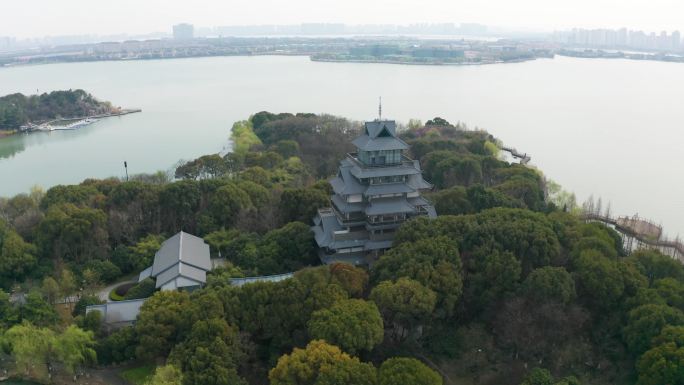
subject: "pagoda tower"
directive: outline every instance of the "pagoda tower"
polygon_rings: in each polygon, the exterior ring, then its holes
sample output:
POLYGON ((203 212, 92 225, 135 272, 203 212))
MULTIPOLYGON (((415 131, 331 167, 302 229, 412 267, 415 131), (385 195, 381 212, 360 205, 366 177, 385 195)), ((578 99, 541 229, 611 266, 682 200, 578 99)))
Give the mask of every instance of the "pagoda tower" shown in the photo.
POLYGON ((419 161, 408 158, 404 153, 410 146, 396 136, 396 124, 393 120, 378 120, 365 123, 363 133, 353 141, 357 151, 349 154, 341 161, 337 175, 329 181, 335 194, 331 196, 331 208, 319 209, 313 228, 322 263, 344 262, 356 265, 365 264, 370 265, 378 256, 391 247, 396 231, 401 224, 412 217, 423 215, 436 218, 435 208, 420 194, 424 191, 432 189, 432 185, 423 179, 419 161))

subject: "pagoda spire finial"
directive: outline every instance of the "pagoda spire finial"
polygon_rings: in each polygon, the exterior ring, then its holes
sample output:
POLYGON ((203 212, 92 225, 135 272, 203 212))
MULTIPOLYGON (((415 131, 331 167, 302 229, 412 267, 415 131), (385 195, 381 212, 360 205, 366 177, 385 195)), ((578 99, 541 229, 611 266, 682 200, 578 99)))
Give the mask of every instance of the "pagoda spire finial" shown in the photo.
POLYGON ((380 95, 379 100, 379 120, 382 120, 382 99, 380 95))

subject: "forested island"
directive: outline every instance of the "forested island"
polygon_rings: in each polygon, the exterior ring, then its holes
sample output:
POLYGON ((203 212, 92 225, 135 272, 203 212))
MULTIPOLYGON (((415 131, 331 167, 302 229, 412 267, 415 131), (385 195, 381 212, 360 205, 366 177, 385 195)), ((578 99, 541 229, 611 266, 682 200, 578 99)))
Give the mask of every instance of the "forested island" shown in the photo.
POLYGON ((75 90, 55 91, 38 95, 31 95, 27 96, 20 93, 12 94, 0 97, 0 136, 3 131, 15 131, 28 124, 38 124, 57 119, 75 119, 111 113, 117 110, 110 102, 99 101, 89 93, 80 89, 75 90))
POLYGON ((206 155, 178 166, 173 179, 163 173, 133 176, 129 182, 119 179, 87 180, 78 185, 60 186, 0 200, 0 316, 2 365, 12 376, 57 383, 71 383, 86 370, 96 382, 99 366, 123 366, 122 375, 133 383, 200 385, 223 384, 321 385, 326 384, 400 385, 483 384, 567 385, 576 384, 682 384, 684 351, 684 265, 654 250, 627 253, 617 232, 601 224, 583 222, 567 195, 551 193, 540 171, 500 159, 498 142, 491 134, 437 118, 423 124, 414 120, 398 132, 435 187, 429 196, 439 215, 436 219, 416 218, 399 228, 393 247, 369 268, 343 264, 321 265, 309 225, 317 210, 330 204, 331 187, 326 179, 334 174, 362 126, 343 118, 326 115, 259 112, 233 126, 234 151, 226 156, 206 155), (84 313, 87 305, 99 303, 101 290, 112 282, 126 282, 150 264, 163 240, 181 230, 202 237, 209 244, 212 256, 223 256, 227 264, 208 273, 206 286, 193 291, 156 291, 145 280, 127 290, 123 299, 151 296, 144 304, 134 326, 113 330, 102 323, 99 312, 84 313), (293 279, 233 286, 233 278, 294 272, 293 279))

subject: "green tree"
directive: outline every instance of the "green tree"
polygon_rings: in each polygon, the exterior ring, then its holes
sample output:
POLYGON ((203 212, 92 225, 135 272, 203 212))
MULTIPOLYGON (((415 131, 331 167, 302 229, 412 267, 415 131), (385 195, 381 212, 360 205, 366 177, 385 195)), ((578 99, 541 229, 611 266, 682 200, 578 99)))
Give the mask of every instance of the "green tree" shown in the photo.
POLYGON ((293 156, 297 156, 300 151, 299 145, 296 141, 292 140, 281 140, 276 143, 272 148, 283 157, 287 159, 293 156))
POLYGON ((46 326, 53 326, 59 321, 59 316, 54 308, 42 298, 42 296, 36 291, 32 291, 25 297, 25 302, 19 309, 21 320, 25 320, 30 322, 35 325, 43 327, 46 326))
POLYGON ((10 228, 11 227, 0 218, 0 277, 2 282, 1 286, 8 288, 9 283, 22 281, 36 264, 35 249, 31 244, 25 242, 20 235, 10 228))
POLYGON ((305 349, 295 348, 291 354, 281 356, 278 360, 277 364, 269 373, 270 385, 376 385, 376 371, 372 364, 361 363, 356 357, 352 357, 342 351, 337 347, 320 340, 314 340, 309 343, 305 349))
POLYGON ((456 215, 469 214, 474 211, 471 203, 468 198, 465 187, 458 186, 440 191, 434 194, 432 198, 435 204, 436 211, 441 215, 456 215))
POLYGON ((95 305, 104 303, 104 301, 100 300, 98 296, 94 295, 82 295, 76 303, 72 312, 73 317, 80 315, 85 315, 86 310, 87 306, 95 305))
POLYGON ((468 307, 473 308, 482 308, 501 299, 515 290, 519 282, 522 270, 520 261, 511 253, 483 247, 473 251, 473 255, 468 264, 469 269, 468 279, 465 283, 464 296, 468 307))
POLYGON ((405 331, 409 332, 415 327, 428 322, 434 310, 436 302, 436 295, 433 291, 414 280, 404 277, 395 282, 387 281, 380 282, 371 292, 370 299, 376 303, 382 314, 385 321, 386 326, 394 325, 399 327, 399 339, 405 338, 405 331))
POLYGON ((46 298, 47 302, 54 305, 59 298, 60 294, 60 289, 59 285, 55 279, 51 277, 44 278, 42 283, 41 290, 42 295, 46 298))
POLYGON ((554 381, 553 377, 550 372, 546 369, 538 368, 533 368, 530 372, 525 378, 521 384, 522 385, 554 385, 554 381))
POLYGON ((653 287, 660 297, 664 299, 667 304, 684 311, 684 283, 673 278, 664 278, 658 280, 653 283, 653 287))
POLYGON ((329 205, 329 195, 325 191, 315 188, 301 188, 299 189, 285 189, 281 196, 281 214, 284 222, 290 222, 297 221, 305 223, 309 223, 315 215, 318 209, 329 205))
POLYGON ((64 367, 69 374, 73 374, 77 367, 84 364, 96 362, 96 353, 94 349, 95 342, 92 331, 85 331, 72 324, 61 334, 56 338, 54 349, 58 360, 63 363, 64 367))
POLYGON ((565 304, 567 304, 574 300, 576 296, 575 289, 575 283, 571 275, 562 267, 555 267, 547 266, 532 271, 525 280, 523 284, 523 289, 527 297, 535 300, 539 302, 554 301, 565 304))
POLYGON ((157 251, 161 248, 161 244, 164 240, 162 236, 150 234, 140 239, 135 245, 128 248, 128 261, 125 262, 126 269, 121 270, 138 271, 150 266, 157 251))
POLYGON ((136 332, 140 337, 140 343, 137 350, 138 357, 145 358, 165 357, 176 344, 183 340, 190 328, 190 321, 188 313, 192 311, 190 298, 187 292, 160 291, 148 299, 142 306, 135 326, 136 332))
POLYGON ((684 325, 684 313, 676 309, 666 305, 646 304, 629 311, 627 324, 623 330, 623 338, 631 352, 638 356, 650 348, 652 339, 660 334, 664 327, 668 325, 673 325, 675 326, 684 325))
POLYGON ((575 269, 580 297, 584 299, 588 302, 604 310, 614 308, 618 303, 623 294, 625 287, 623 278, 617 261, 611 260, 607 258, 595 251, 588 250, 582 252, 579 257, 575 262, 575 269))
POLYGON ((17 366, 18 370, 31 378, 42 380, 48 379, 48 366, 51 356, 51 350, 54 344, 55 338, 55 333, 49 329, 37 327, 29 323, 23 323, 12 327, 4 334, 3 338, 9 345, 11 354, 17 366))
POLYGON ((118 363, 135 359, 136 357, 136 348, 139 343, 138 337, 134 327, 128 327, 122 328, 113 332, 104 338, 98 341, 96 346, 97 356, 99 363, 104 364, 118 363))
POLYGON ((313 313, 309 325, 309 333, 315 339, 323 339, 332 343, 353 354, 361 350, 369 351, 383 340, 383 322, 377 307, 374 303, 358 299, 336 301, 329 309, 322 309, 313 313))
POLYGON ((303 267, 319 263, 319 259, 316 252, 313 235, 308 226, 300 222, 291 222, 279 229, 273 230, 266 234, 258 245, 258 254, 261 259, 256 263, 261 273, 280 273, 296 271, 303 267))
POLYGON ((443 382, 442 377, 437 373, 418 360, 412 358, 398 357, 387 359, 383 362, 379 369, 378 380, 378 385, 441 385, 443 382))
POLYGON ((638 378, 637 385, 658 385, 662 384, 675 385, 680 385, 684 384, 684 346, 672 342, 659 345, 645 352, 639 359, 637 365, 638 378))
POLYGON ((108 253, 108 247, 107 216, 102 210, 76 206, 69 203, 50 206, 38 228, 36 242, 40 247, 43 256, 78 263, 83 263, 108 253))
POLYGON ((156 283, 152 278, 147 278, 142 281, 138 283, 134 286, 130 288, 124 297, 125 300, 146 298, 150 297, 155 292, 156 288, 156 283))
POLYGON ((407 277, 415 280, 434 291, 437 295, 437 315, 442 317, 449 316, 453 313, 456 304, 462 293, 461 262, 457 246, 452 240, 444 236, 422 239, 415 242, 403 243, 395 247, 381 257, 376 264, 372 273, 375 282, 397 279, 401 277, 407 277))
POLYGON ((334 263, 329 265, 330 277, 330 282, 339 285, 347 291, 350 296, 355 297, 361 297, 364 293, 368 284, 369 278, 368 274, 365 270, 346 263, 334 263))
POLYGON ((634 262, 634 263, 643 275, 647 277, 650 283, 662 278, 674 278, 680 281, 684 281, 684 265, 678 261, 655 250, 638 250, 630 255, 629 259, 634 262))
POLYGON ((209 200, 209 208, 217 223, 223 226, 228 227, 235 223, 238 215, 241 210, 245 210, 253 207, 250 198, 246 192, 233 184, 229 184, 218 189, 209 200))
POLYGON ((170 364, 169 364, 155 368, 154 374, 150 380, 146 385, 181 385, 183 382, 183 376, 180 370, 176 367, 170 364))
POLYGON ((10 295, 4 291, 0 290, 0 328, 4 329, 9 327, 18 321, 18 315, 16 309, 13 305, 10 300, 10 295))
POLYGON ((162 215, 162 228, 169 233, 174 233, 180 230, 184 230, 189 232, 193 232, 195 224, 195 215, 198 211, 201 197, 201 193, 197 182, 189 180, 178 181, 164 186, 159 194, 159 204, 162 215))
POLYGON ((176 346, 171 353, 169 360, 177 365, 184 374, 183 385, 220 385, 247 384, 237 375, 237 370, 242 354, 240 347, 237 329, 230 326, 225 320, 216 318, 207 320, 200 320, 195 323, 186 341, 176 346))

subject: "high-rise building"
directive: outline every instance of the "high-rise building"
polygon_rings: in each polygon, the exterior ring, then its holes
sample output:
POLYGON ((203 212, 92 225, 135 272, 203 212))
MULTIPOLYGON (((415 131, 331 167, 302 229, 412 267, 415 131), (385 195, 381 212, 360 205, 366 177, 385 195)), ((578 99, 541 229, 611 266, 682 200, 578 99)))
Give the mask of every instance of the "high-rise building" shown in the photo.
POLYGON ((194 38, 194 26, 186 23, 181 23, 183 24, 178 24, 173 26, 173 35, 174 39, 181 40, 189 40, 194 38))
POLYGON ((352 141, 358 152, 349 154, 340 163, 337 176, 330 180, 334 193, 331 198, 331 207, 319 210, 312 226, 322 263, 344 262, 357 265, 362 264, 369 264, 392 245, 395 233, 401 224, 412 217, 423 215, 435 218, 436 213, 432 204, 420 195, 422 191, 431 189, 432 185, 424 180, 419 162, 403 154, 410 147, 396 136, 396 125, 394 121, 377 120, 365 123, 363 134, 352 141))
POLYGON ((681 39, 681 35, 679 31, 675 31, 672 33, 671 40, 671 44, 673 51, 679 51, 681 48, 681 44, 682 40, 681 39))

